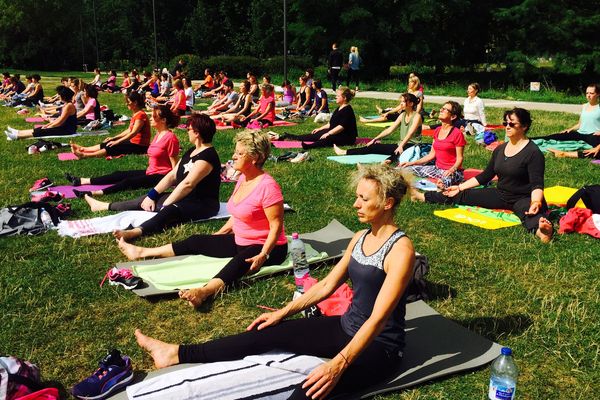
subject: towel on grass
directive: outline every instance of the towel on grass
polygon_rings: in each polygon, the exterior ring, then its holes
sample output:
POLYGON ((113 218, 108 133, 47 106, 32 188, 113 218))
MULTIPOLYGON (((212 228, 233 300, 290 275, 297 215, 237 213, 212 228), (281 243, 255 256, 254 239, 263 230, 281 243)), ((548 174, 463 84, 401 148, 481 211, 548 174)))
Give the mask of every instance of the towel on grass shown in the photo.
POLYGON ((550 149, 554 149, 564 151, 574 151, 590 149, 593 147, 586 142, 580 141, 562 141, 542 139, 535 139, 534 137, 533 141, 539 148, 542 152, 546 152, 550 149))
MULTIPOLYGON (((153 284, 155 288, 160 290, 171 291, 182 289, 188 289, 202 286, 219 273, 232 258, 218 258, 201 255, 191 255, 184 258, 179 258, 175 260, 164 259, 164 262, 160 262, 153 264, 145 264, 135 265, 131 268, 135 276, 141 277, 144 281, 153 284)), ((263 266, 257 273, 250 275, 246 275, 245 279, 250 278, 254 278, 272 274, 283 271, 292 269, 292 262, 289 255, 281 265, 263 266)), ((309 263, 313 263, 328 257, 328 254, 324 252, 317 252, 310 244, 305 244, 306 250, 306 257, 309 263)), ((291 237, 288 237, 288 245, 291 241, 291 237)))
POLYGON ((454 208, 434 211, 434 215, 460 223, 472 225, 481 228, 491 230, 515 226, 520 224, 520 220, 515 216, 501 211, 497 211, 475 207, 464 208, 460 207, 458 208, 454 208))
POLYGON ((363 164, 367 164, 380 163, 389 158, 389 155, 375 154, 367 154, 363 155, 355 155, 333 156, 328 156, 327 159, 333 161, 343 164, 350 164, 354 165, 358 163, 363 164))
MULTIPOLYGON (((109 233, 121 229, 126 229, 130 226, 138 226, 153 217, 156 213, 152 212, 134 210, 136 211, 126 211, 111 215, 83 220, 69 220, 61 221, 56 228, 60 236, 67 236, 75 238, 86 236, 109 233)), ((231 217, 226 208, 226 203, 221 202, 219 212, 214 216, 203 220, 193 221, 196 222, 217 219, 225 219, 231 217)), ((288 204, 284 204, 284 210, 292 210, 288 204)))

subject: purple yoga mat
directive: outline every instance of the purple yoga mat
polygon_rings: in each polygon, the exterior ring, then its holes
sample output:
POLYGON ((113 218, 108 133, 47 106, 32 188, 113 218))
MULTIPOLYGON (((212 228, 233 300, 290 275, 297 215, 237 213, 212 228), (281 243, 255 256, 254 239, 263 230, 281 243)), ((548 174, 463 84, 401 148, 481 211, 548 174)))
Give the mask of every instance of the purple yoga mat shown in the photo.
MULTIPOLYGON (((301 148, 302 146, 300 141, 272 141, 273 146, 277 148, 285 149, 294 148, 301 148)), ((357 138, 355 143, 358 144, 364 144, 368 143, 371 139, 372 138, 357 138)), ((311 142, 304 142, 307 143, 313 143, 311 142)))
POLYGON ((75 160, 79 160, 79 158, 74 154, 69 152, 66 152, 62 153, 58 153, 57 155, 59 160, 62 161, 75 160))
POLYGON ((31 123, 42 122, 46 122, 46 120, 44 118, 40 117, 29 117, 25 119, 26 122, 31 123))
POLYGON ((56 192, 63 194, 65 198, 69 199, 77 197, 73 192, 73 188, 81 191, 89 191, 102 190, 113 185, 82 185, 80 186, 51 186, 48 190, 56 192))
POLYGON ((600 165, 600 160, 592 160, 591 163, 600 165))

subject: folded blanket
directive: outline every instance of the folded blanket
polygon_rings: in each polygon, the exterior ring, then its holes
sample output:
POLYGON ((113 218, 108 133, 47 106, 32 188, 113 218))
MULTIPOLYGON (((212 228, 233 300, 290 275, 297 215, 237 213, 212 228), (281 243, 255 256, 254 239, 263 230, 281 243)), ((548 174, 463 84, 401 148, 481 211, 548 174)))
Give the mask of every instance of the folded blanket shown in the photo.
POLYGON ((564 151, 573 151, 584 150, 592 148, 588 143, 581 141, 562 141, 542 139, 535 139, 534 137, 533 141, 540 149, 542 152, 546 152, 550 149, 554 149, 564 151))

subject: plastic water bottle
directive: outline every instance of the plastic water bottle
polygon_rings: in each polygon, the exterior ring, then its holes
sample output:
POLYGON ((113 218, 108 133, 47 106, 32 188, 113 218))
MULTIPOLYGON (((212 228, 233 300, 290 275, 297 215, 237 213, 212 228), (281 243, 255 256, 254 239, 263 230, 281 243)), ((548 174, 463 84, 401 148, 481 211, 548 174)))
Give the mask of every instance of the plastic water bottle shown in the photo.
POLYGON ((304 291, 304 281, 309 275, 309 270, 308 263, 306 257, 305 245, 299 237, 298 233, 294 232, 292 235, 292 241, 290 247, 290 253, 292 260, 294 274, 296 287, 296 292, 299 292, 301 295, 304 291))
POLYGON ((54 227, 54 225, 52 219, 50 215, 47 210, 42 210, 40 214, 40 219, 46 229, 50 229, 54 227))
POLYGON ((501 355, 491 364, 491 375, 490 379, 489 392, 488 396, 490 400, 515 400, 516 387, 518 375, 518 369, 512 358, 512 350, 507 347, 503 347, 501 351, 501 355))

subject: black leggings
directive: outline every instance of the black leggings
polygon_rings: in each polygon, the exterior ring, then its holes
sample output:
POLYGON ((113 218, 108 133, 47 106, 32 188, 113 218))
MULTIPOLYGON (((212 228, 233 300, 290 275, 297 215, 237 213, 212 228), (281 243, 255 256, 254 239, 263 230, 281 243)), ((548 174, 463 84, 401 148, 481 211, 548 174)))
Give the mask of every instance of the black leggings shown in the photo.
POLYGON ((146 170, 132 170, 130 171, 117 171, 110 174, 98 177, 90 178, 90 184, 95 185, 100 185, 113 184, 113 185, 102 190, 104 194, 109 194, 121 191, 143 188, 153 188, 165 175, 158 174, 146 175, 146 170))
MULTIPOLYGON (((254 330, 196 345, 179 345, 179 363, 201 363, 238 360, 250 355, 259 354, 276 349, 306 355, 328 358, 334 358, 347 344, 353 338, 342 330, 340 316, 295 319, 282 321, 278 325, 261 330, 254 330)), ((392 352, 379 342, 373 341, 344 372, 330 396, 351 393, 383 381, 397 371, 401 359, 398 354, 392 352)), ((290 399, 306 399, 305 390, 301 389, 302 383, 296 388, 290 399)))
POLYGON ((285 140, 295 140, 305 142, 314 142, 310 144, 304 143, 302 147, 306 149, 326 147, 332 147, 333 144, 338 145, 354 145, 356 141, 356 137, 346 136, 343 132, 338 134, 332 135, 322 139, 321 138, 324 134, 328 133, 329 130, 324 131, 320 131, 316 133, 301 135, 285 134, 285 140))
MULTIPOLYGON (((185 198, 173 204, 163 207, 163 203, 171 193, 167 193, 162 193, 156 202, 156 210, 160 210, 153 217, 140 225, 139 227, 142 231, 142 235, 148 235, 160 232, 168 227, 184 223, 208 218, 214 216, 218 213, 220 206, 219 201, 209 200, 190 199, 185 198)), ((142 210, 141 204, 146 197, 146 194, 135 199, 126 201, 114 202, 109 204, 108 209, 112 211, 142 210)))
MULTIPOLYGON (((389 157, 388 159, 392 161, 398 161, 398 155, 394 153, 399 144, 392 144, 376 143, 369 146, 360 147, 348 149, 346 154, 349 155, 379 154, 388 155, 389 157)), ((413 144, 407 143, 403 149, 403 151, 413 146, 413 144)))
POLYGON ((359 85, 359 70, 354 70, 350 68, 347 71, 347 79, 346 86, 350 86, 350 83, 353 79, 355 82, 355 86, 358 87, 359 85))
POLYGON ((140 144, 134 144, 129 141, 125 141, 112 146, 107 146, 107 143, 101 143, 100 148, 106 151, 107 155, 112 156, 116 156, 126 154, 146 154, 149 146, 138 145, 140 144))
MULTIPOLYGON (((225 235, 194 235, 182 241, 172 243, 173 252, 177 255, 200 254, 211 257, 224 258, 233 257, 215 277, 221 279, 227 286, 244 276, 249 270, 251 263, 244 261, 248 258, 254 257, 260 253, 263 246, 259 245, 240 246, 235 243, 235 238, 233 234, 227 234, 225 235)), ((285 261, 287 254, 287 243, 274 246, 274 248, 264 266, 281 264, 285 261)))
POLYGON ((484 188, 482 189, 469 189, 461 192, 454 197, 449 197, 445 196, 440 192, 425 192, 425 200, 430 203, 451 204, 458 204, 474 206, 478 206, 490 209, 503 209, 512 210, 520 219, 524 227, 530 232, 535 233, 538 228, 540 218, 544 217, 548 207, 544 200, 539 212, 535 215, 527 215, 524 213, 530 209, 531 197, 528 195, 520 198, 514 201, 506 201, 502 199, 501 192, 496 188, 484 188))
POLYGON ((600 137, 592 134, 582 134, 577 131, 570 131, 566 133, 561 133, 540 137, 532 138, 535 139, 541 139, 563 141, 583 141, 587 143, 593 147, 600 145, 600 137))
POLYGON ((76 131, 68 131, 63 127, 54 127, 52 128, 48 128, 44 129, 40 128, 34 128, 33 131, 33 137, 59 136, 75 135, 76 131))

